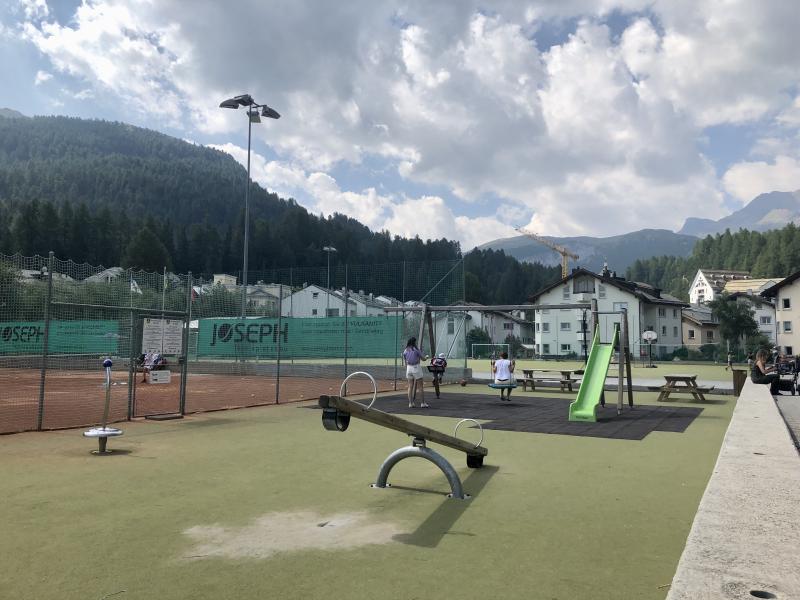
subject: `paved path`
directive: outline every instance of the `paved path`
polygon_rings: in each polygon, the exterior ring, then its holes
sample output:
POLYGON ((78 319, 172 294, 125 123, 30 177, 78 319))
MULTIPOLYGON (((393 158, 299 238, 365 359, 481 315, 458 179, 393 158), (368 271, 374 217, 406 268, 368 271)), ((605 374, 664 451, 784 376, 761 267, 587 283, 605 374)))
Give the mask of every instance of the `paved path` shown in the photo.
POLYGON ((774 397, 786 424, 792 434, 795 445, 800 448, 800 417, 800 396, 794 396, 783 395, 774 397))

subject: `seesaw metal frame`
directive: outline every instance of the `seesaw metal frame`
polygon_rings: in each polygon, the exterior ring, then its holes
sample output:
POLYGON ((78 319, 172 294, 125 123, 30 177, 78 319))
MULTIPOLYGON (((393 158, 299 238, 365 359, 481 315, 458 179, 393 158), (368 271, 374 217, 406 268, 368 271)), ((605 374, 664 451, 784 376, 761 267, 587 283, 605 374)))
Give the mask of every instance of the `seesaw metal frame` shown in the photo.
POLYGON ((376 480, 372 487, 379 488, 392 487, 388 482, 389 474, 396 464, 406 458, 419 457, 430 461, 442 471, 449 483, 452 492, 447 497, 462 499, 468 499, 459 476, 452 464, 443 455, 426 446, 428 441, 438 443, 465 452, 467 456, 467 465, 470 469, 483 467, 483 457, 488 454, 488 450, 481 446, 483 439, 483 429, 478 421, 471 419, 463 419, 456 425, 453 437, 373 408, 377 395, 377 386, 373 377, 365 372, 359 371, 349 375, 342 383, 342 391, 347 380, 356 375, 365 375, 372 380, 374 388, 372 401, 368 406, 348 399, 343 396, 321 396, 319 402, 323 410, 322 421, 325 429, 336 431, 344 431, 348 428, 351 416, 405 433, 412 437, 412 444, 395 450, 382 463, 376 480), (480 441, 473 445, 456 437, 459 427, 468 420, 478 425, 481 435, 480 441))

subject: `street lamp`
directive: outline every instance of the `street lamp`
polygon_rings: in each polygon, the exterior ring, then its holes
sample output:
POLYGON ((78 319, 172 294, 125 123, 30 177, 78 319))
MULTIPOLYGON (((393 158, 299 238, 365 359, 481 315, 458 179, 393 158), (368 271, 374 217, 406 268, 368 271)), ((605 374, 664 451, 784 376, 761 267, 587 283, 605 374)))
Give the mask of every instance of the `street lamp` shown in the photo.
MULTIPOLYGON (((327 254, 327 291, 326 298, 327 302, 326 307, 326 318, 330 316, 330 257, 332 252, 337 252, 337 248, 330 246, 324 246, 323 249, 327 254)), ((347 307, 345 305, 345 312, 347 307)))
POLYGON ((279 120, 281 114, 264 104, 257 104, 249 94, 244 94, 227 99, 220 103, 221 108, 237 109, 241 106, 247 107, 248 121, 247 173, 247 181, 245 199, 244 234, 242 281, 244 286, 243 291, 241 312, 244 319, 246 313, 247 295, 248 267, 249 239, 249 206, 250 172, 251 130, 253 123, 261 123, 260 116, 279 120), (261 112, 259 117, 259 108, 261 112))

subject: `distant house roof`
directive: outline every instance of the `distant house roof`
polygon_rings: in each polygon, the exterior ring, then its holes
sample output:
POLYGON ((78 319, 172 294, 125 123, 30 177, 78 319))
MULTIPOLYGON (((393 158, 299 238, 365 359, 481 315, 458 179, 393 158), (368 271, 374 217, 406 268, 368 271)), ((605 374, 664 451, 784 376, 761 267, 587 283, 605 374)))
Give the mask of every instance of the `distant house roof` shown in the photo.
POLYGON ((738 280, 753 280, 748 271, 712 269, 699 269, 714 291, 716 293, 722 292, 728 282, 738 280))
POLYGON ((121 267, 111 267, 84 279, 85 282, 104 282, 110 279, 113 279, 118 277, 127 271, 121 267))
POLYGON ((749 279, 729 280, 726 282, 723 290, 726 293, 732 294, 742 292, 756 293, 781 281, 782 278, 774 277, 776 278, 761 278, 757 279, 753 278, 749 279))
POLYGON ((748 301, 752 304, 756 306, 768 305, 772 306, 771 302, 762 296, 756 294, 744 292, 737 292, 730 294, 729 298, 734 300, 743 299, 748 301))
POLYGON ((682 312, 683 319, 694 323, 699 326, 711 327, 715 327, 719 325, 719 322, 717 318, 713 316, 711 309, 706 309, 703 307, 699 307, 693 306, 692 308, 684 309, 682 312))
POLYGON ((595 273, 583 268, 575 268, 568 276, 541 290, 530 296, 529 301, 535 303, 537 298, 579 276, 589 276, 594 278, 604 285, 610 285, 633 295, 642 301, 653 304, 661 304, 687 307, 689 304, 647 283, 629 281, 610 272, 606 269, 601 273, 595 273))
POLYGON ((765 289, 760 294, 765 297, 775 297, 780 289, 786 286, 791 284, 800 277, 800 270, 787 277, 781 281, 765 289))

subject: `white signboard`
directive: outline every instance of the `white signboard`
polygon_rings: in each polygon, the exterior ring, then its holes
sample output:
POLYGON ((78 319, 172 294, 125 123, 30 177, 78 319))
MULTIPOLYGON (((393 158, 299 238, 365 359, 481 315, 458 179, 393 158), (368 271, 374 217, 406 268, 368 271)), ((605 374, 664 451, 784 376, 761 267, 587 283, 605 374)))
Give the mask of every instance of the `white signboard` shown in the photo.
POLYGON ((165 355, 182 355, 183 322, 180 320, 145 318, 143 323, 142 346, 142 353, 154 352, 158 352, 165 355))

